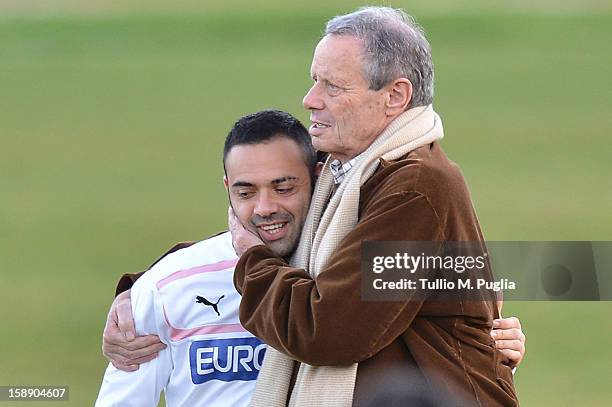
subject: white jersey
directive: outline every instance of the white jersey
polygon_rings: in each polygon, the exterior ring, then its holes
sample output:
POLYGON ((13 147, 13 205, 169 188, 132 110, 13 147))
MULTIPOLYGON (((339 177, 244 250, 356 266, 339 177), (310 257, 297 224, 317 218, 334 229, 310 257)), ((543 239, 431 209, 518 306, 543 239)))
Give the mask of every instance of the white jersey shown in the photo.
POLYGON ((231 234, 227 232, 167 255, 136 281, 131 291, 132 308, 137 335, 156 334, 167 346, 154 361, 141 364, 139 370, 132 372, 122 372, 109 364, 95 406, 157 406, 161 391, 165 392, 166 402, 169 407, 184 406, 248 406, 267 346, 241 326, 238 316, 240 297, 233 284, 233 272, 238 259, 232 246, 231 234))

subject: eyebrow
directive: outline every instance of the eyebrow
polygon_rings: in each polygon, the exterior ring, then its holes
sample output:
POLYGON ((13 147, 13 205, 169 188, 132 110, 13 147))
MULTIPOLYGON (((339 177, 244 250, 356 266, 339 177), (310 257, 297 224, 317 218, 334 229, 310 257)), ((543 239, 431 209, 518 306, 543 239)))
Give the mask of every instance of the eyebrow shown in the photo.
MULTIPOLYGON (((293 181, 298 180, 298 177, 292 176, 285 176, 287 177, 283 177, 275 179, 270 182, 270 184, 275 185, 281 184, 285 182, 293 181)), ((231 188, 240 187, 252 187, 255 185, 254 184, 244 181, 237 181, 232 184, 231 188)))
POLYGON ((242 181, 236 181, 236 182, 232 184, 232 188, 237 187, 252 187, 253 185, 253 184, 248 182, 242 181))
POLYGON ((312 73, 311 74, 311 79, 316 80, 322 80, 323 81, 327 83, 332 83, 338 86, 343 87, 347 86, 347 80, 345 79, 334 76, 327 76, 321 77, 320 75, 316 75, 312 73), (318 76, 317 79, 315 79, 315 76, 318 76))
POLYGON ((298 179, 297 177, 293 176, 285 176, 287 177, 283 177, 272 180, 271 183, 273 185, 277 185, 286 182, 290 181, 294 181, 298 179))

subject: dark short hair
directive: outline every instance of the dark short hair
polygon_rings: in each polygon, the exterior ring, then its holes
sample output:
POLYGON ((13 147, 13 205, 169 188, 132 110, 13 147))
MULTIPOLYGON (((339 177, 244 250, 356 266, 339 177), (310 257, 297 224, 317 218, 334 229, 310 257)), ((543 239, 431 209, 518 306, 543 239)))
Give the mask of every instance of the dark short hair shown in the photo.
POLYGON ((312 144, 310 136, 307 130, 300 121, 290 114, 283 111, 270 109, 261 111, 241 117, 233 126, 228 135, 225 141, 223 157, 223 164, 225 172, 225 163, 227 156, 233 147, 239 145, 252 145, 267 142, 278 137, 284 137, 294 141, 299 146, 312 179, 314 180, 315 171, 317 160, 316 152, 312 144))

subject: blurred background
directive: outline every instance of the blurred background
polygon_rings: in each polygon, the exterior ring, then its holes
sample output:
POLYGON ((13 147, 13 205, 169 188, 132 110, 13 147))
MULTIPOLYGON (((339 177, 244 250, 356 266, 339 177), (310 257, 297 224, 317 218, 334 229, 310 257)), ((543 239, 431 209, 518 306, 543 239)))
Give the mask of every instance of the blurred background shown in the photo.
MULTIPOLYGON (((209 0, 205 1, 65 0, 0 0, 0 317, 0 385, 70 385, 70 402, 52 405, 86 406, 95 400, 106 363, 101 354, 101 333, 119 274, 141 270, 176 241, 201 239, 226 227, 226 196, 222 187, 221 151, 225 134, 240 115, 271 107, 287 110, 306 122, 308 115, 300 103, 310 84, 309 69, 312 53, 328 18, 356 9, 362 2, 313 0, 309 2, 209 0)), ((436 73, 435 107, 444 119, 446 152, 464 170, 485 234, 489 240, 612 240, 612 79, 612 7, 609 1, 577 0, 435 1, 386 1, 415 15, 432 44, 436 73)), ((609 406, 612 402, 609 371, 612 364, 612 302, 508 302, 503 314, 520 316, 527 338, 528 355, 515 376, 518 394, 523 406, 609 406)))

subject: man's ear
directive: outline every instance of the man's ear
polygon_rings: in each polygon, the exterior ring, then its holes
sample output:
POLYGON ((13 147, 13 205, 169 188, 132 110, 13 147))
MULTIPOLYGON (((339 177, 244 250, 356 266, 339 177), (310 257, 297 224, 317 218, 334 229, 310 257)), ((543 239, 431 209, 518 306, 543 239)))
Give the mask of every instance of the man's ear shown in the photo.
POLYGON ((321 175, 320 174, 323 168, 324 164, 325 163, 319 162, 317 162, 316 165, 315 170, 315 174, 317 177, 321 175))
POLYGON ((395 116, 400 114, 406 110, 412 98, 413 87, 411 82, 405 78, 399 78, 388 85, 388 98, 386 104, 386 112, 388 116, 395 116))
POLYGON ((223 183, 226 190, 228 190, 229 189, 228 184, 227 176, 225 174, 223 177, 223 183))

